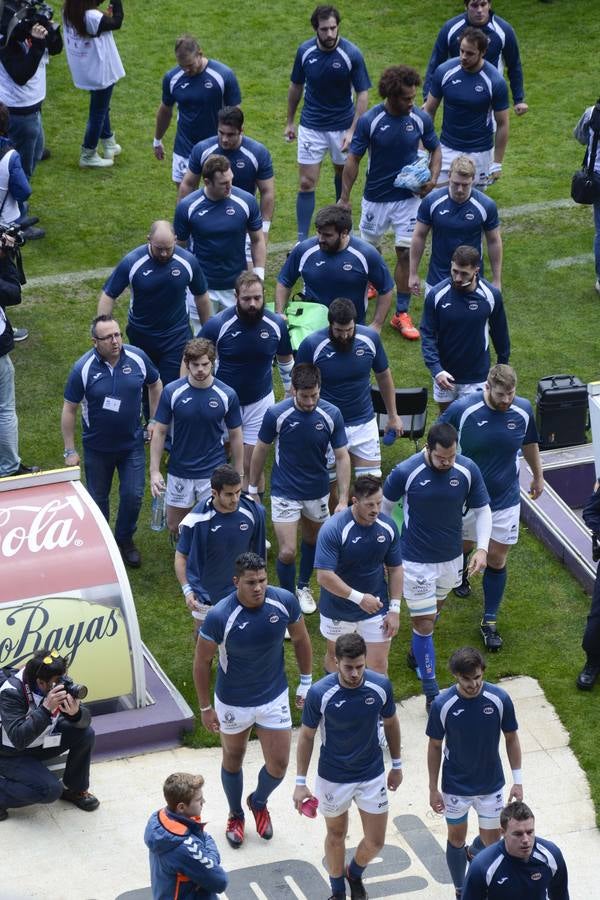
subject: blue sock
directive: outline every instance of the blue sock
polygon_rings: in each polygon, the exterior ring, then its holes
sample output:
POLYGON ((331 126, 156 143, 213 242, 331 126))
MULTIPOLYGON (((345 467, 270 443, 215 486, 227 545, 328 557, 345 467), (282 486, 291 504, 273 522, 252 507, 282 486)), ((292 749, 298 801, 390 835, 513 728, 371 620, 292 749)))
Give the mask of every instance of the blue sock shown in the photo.
POLYGON ((409 303, 410 299, 410 293, 406 293, 397 291, 396 302, 396 313, 408 312, 409 303))
POLYGON ((506 566, 501 569, 497 569, 493 568, 488 565, 485 570, 483 576, 484 609, 483 622, 495 622, 502 599, 507 579, 506 566))
POLYGON ((283 778, 276 778, 270 775, 264 764, 259 772, 257 786, 251 797, 251 804, 253 808, 260 810, 266 807, 269 796, 278 786, 283 780, 283 778))
POLYGON ((308 192, 297 192, 296 211, 298 234, 298 241, 302 241, 308 238, 310 230, 311 221, 315 206, 315 191, 308 192))
POLYGON ((276 565, 276 571, 280 586, 294 594, 295 590, 296 568, 295 563, 284 563, 277 558, 276 565))
POLYGON ((316 549, 316 545, 311 545, 302 540, 300 550, 300 559, 298 583, 298 587, 304 587, 309 584, 313 569, 316 549))
POLYGON ((232 814, 238 816, 243 819, 244 815, 242 805, 243 783, 243 770, 236 773, 231 773, 221 766, 221 779, 223 788, 229 805, 229 809, 232 814))
POLYGON ((481 835, 477 835, 471 844, 469 849, 472 856, 475 856, 485 848, 485 846, 480 836, 481 835))
POLYGON ((412 650, 420 670, 423 681, 435 679, 435 653, 433 641, 433 635, 423 636, 413 631, 412 640, 412 650))
POLYGON ((359 866, 356 861, 354 856, 348 866, 348 873, 351 878, 361 878, 364 871, 366 867, 359 866))
POLYGON ((334 181, 335 195, 336 203, 340 199, 342 187, 342 174, 336 171, 334 175, 334 181))
POLYGON ((332 892, 333 895, 339 895, 346 896, 345 891, 346 891, 345 880, 344 875, 340 876, 330 876, 329 879, 332 892))
POLYGON ((462 889, 465 877, 466 867, 466 856, 464 847, 458 848, 447 842, 446 849, 446 859, 448 868, 454 885, 456 889, 462 889))

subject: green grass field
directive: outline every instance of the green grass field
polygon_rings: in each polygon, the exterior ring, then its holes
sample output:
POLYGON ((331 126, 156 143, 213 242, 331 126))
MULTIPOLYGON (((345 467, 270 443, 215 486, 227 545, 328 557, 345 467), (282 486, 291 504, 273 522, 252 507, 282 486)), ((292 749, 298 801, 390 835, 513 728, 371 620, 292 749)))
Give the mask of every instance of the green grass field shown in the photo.
MULTIPOLYGON (((172 66, 174 38, 185 29, 199 36, 207 53, 234 67, 242 87, 247 132, 271 148, 276 168, 277 200, 271 242, 280 247, 294 243, 296 181, 295 148, 283 141, 288 80, 296 45, 310 35, 309 17, 313 6, 277 0, 268 5, 237 7, 126 1, 124 28, 116 37, 128 75, 113 93, 113 125, 124 151, 110 171, 80 171, 77 165, 86 116, 87 95, 73 88, 64 56, 52 59, 44 121, 52 158, 36 171, 31 208, 48 232, 45 240, 24 248, 25 267, 29 278, 113 267, 123 254, 142 242, 152 219, 172 217, 175 192, 170 180, 170 162, 157 163, 151 147, 162 73, 172 66)), ((593 233, 590 209, 554 206, 507 217, 503 226, 505 257, 503 288, 513 343, 512 361, 520 377, 519 392, 534 401, 537 379, 552 372, 575 372, 584 382, 598 378, 598 333, 600 329, 600 301, 595 293, 592 262, 549 269, 548 261, 590 254, 593 233)), ((590 47, 599 30, 589 1, 541 3, 536 0, 498 0, 498 11, 516 27, 520 41, 530 113, 520 120, 511 114, 511 134, 501 182, 491 192, 501 209, 568 198, 570 178, 583 153, 570 134, 584 107, 594 101, 596 58, 590 47)), ((580 642, 588 601, 579 585, 525 529, 509 561, 509 579, 501 626, 506 648, 488 660, 491 681, 512 673, 537 677, 571 735, 572 746, 589 776, 596 808, 600 810, 600 765, 596 748, 600 718, 598 693, 578 694, 573 683, 583 659, 580 642)), ((59 420, 64 383, 73 361, 90 345, 87 334, 103 279, 91 277, 83 281, 28 286, 23 306, 12 313, 12 322, 30 328, 29 342, 14 349, 23 461, 51 467, 63 464, 59 420)), ((192 628, 172 571, 172 554, 166 536, 150 533, 148 499, 137 531, 145 565, 131 577, 143 638, 195 709, 196 705, 191 676, 192 628)), ((348 0, 342 3, 342 33, 363 49, 374 83, 385 65, 402 62, 424 71, 438 27, 463 7, 459 0, 436 0, 436 4, 371 4, 348 0)), ((443 664, 455 647, 468 643, 479 645, 478 625, 482 591, 479 584, 469 600, 450 599, 436 632, 441 682, 448 683, 443 664)), ((387 326, 383 335, 397 386, 429 384, 418 345, 409 345, 387 326)), ((391 652, 391 672, 398 700, 417 692, 418 685, 404 663, 409 630, 407 615, 391 652)), ((384 450, 385 471, 413 449, 407 440, 384 450)), ((318 191, 317 206, 332 201, 332 173, 326 164, 318 191)), ((270 252, 266 274, 269 297, 285 250, 270 252)), ((315 640, 315 674, 319 675, 322 644, 314 616, 308 623, 315 640)), ((211 740, 198 728, 187 740, 199 747, 211 740)), ((116 306, 121 325, 125 325, 126 299, 116 306)), ((359 212, 360 184, 353 193, 354 211, 359 212)), ((420 299, 412 307, 416 319, 420 317, 420 299)))

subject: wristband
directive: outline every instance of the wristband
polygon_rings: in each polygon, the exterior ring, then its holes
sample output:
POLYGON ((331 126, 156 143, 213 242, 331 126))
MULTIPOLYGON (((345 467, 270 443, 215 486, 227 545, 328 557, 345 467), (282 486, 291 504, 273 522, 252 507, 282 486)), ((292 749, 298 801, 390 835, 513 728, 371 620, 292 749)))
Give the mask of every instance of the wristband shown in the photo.
POLYGON ((189 583, 186 583, 181 586, 182 592, 186 597, 189 594, 194 592, 189 583))
POLYGON ((63 457, 65 460, 68 456, 73 455, 77 453, 76 449, 72 448, 65 448, 64 452, 63 453, 63 457))
POLYGON ((305 685, 311 685, 312 683, 313 678, 312 674, 306 675, 302 675, 301 673, 300 678, 300 684, 305 685))
POLYGON ((265 279, 265 268, 260 266, 254 266, 253 269, 253 273, 258 276, 263 283, 265 279))
POLYGON ((205 707, 201 707, 200 710, 201 713, 204 713, 212 709, 212 704, 209 704, 209 705, 205 707))
POLYGON ((271 221, 263 219, 262 229, 265 234, 269 232, 271 225, 271 221))
POLYGON ((296 776, 296 785, 302 785, 300 786, 306 785, 306 776, 296 776))
POLYGON ((395 759, 391 760, 392 765, 392 769, 398 769, 396 770, 402 769, 402 760, 399 758, 395 759))
POLYGON ((391 599, 389 603, 389 612, 396 613, 400 613, 401 604, 399 599, 391 599))
POLYGON ((156 148, 164 146, 163 145, 162 139, 153 138, 153 148, 156 148))
POLYGON ((249 495, 256 495, 259 493, 258 488, 256 485, 250 485, 249 483, 247 491, 249 495))
POLYGON ((513 782, 513 783, 518 785, 522 785, 522 769, 514 769, 516 770, 512 770, 513 782))
POLYGON ((364 594, 356 590, 352 589, 349 594, 347 598, 350 602, 354 603, 359 606, 363 600, 364 594))

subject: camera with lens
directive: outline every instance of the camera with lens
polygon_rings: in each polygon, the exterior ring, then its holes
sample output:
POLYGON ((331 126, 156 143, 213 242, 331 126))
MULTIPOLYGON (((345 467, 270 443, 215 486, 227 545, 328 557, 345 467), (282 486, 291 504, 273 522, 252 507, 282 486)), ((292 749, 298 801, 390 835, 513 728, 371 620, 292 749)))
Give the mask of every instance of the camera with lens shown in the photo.
POLYGON ((67 694, 76 699, 82 700, 86 698, 88 693, 88 687, 82 684, 75 683, 71 677, 67 675, 63 675, 57 683, 62 685, 67 694))
POLYGON ((0 0, 0 33, 2 37, 0 47, 6 46, 12 36, 19 41, 25 40, 31 33, 31 29, 35 24, 39 24, 48 29, 54 13, 54 9, 42 0, 4 0, 4 3, 0 0))
POLYGON ((15 222, 10 224, 4 224, 0 223, 0 244, 5 250, 9 251, 14 247, 20 247, 26 242, 25 231, 28 226, 21 222, 19 223, 15 222), (5 237, 13 239, 6 243, 5 237))

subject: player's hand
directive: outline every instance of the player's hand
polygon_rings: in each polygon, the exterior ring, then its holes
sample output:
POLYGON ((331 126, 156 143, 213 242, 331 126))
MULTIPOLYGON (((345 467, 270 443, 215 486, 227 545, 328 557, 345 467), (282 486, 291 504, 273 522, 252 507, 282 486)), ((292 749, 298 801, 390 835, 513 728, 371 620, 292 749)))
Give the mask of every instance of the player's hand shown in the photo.
POLYGON ((164 160, 165 154, 164 146, 161 144, 153 148, 153 152, 156 159, 160 161, 164 160))
POLYGON ((347 152, 350 146, 353 136, 354 131, 349 129, 344 132, 341 144, 339 149, 343 152, 347 152))
POLYGON ((218 733, 220 730, 220 723, 216 712, 212 707, 205 712, 201 713, 201 721, 206 730, 212 733, 218 733))
POLYGON ((433 190, 436 186, 436 182, 430 179, 430 180, 424 183, 420 188, 418 192, 418 196, 424 197, 433 190))
POLYGON ((293 800, 294 806, 298 813, 301 814, 303 802, 313 796, 309 789, 306 785, 296 785, 293 795, 293 800))
POLYGON ((50 690, 42 702, 42 705, 51 713, 55 712, 64 702, 68 695, 63 685, 62 684, 58 684, 50 690))
POLYGON ((383 632, 386 638, 393 638, 398 633, 399 627, 399 613, 392 612, 388 611, 383 621, 383 632))
POLYGON ((338 205, 343 208, 349 210, 351 213, 352 209, 352 205, 350 200, 345 200, 341 198, 338 200, 336 205, 338 205))
POLYGON ((402 420, 400 416, 396 414, 388 417, 387 425, 385 431, 386 433, 391 430, 395 430, 397 437, 401 437, 403 433, 403 427, 402 420))
POLYGON ((502 174, 502 163, 492 162, 488 175, 488 184, 492 184, 500 178, 502 174))
POLYGON ((486 568, 487 562, 487 552, 482 549, 477 549, 472 555, 469 561, 468 570, 468 575, 470 576, 481 573, 486 568))
POLYGON ((430 791, 430 796, 429 801, 431 809, 435 812, 439 814, 443 813, 445 809, 445 806, 442 795, 439 790, 435 789, 430 791))
POLYGON ((154 422, 148 422, 146 426, 146 430, 147 438, 146 443, 151 443, 155 429, 156 423, 154 422))
POLYGON ((158 497, 164 493, 166 489, 166 485, 163 478, 162 474, 159 472, 150 472, 150 481, 151 493, 153 497, 158 497))
POLYGON ((445 390, 453 390, 455 385, 455 380, 451 374, 444 370, 435 376, 435 380, 439 387, 445 390))
POLYGON ((388 773, 387 781, 387 785, 388 789, 395 792, 402 782, 403 778, 403 774, 402 769, 392 769, 388 773))
POLYGON ((544 488, 544 484, 543 475, 538 478, 534 478, 531 483, 530 486, 529 496, 534 500, 538 499, 543 492, 544 488))
POLYGON ((513 784, 510 790, 508 797, 508 804, 514 800, 519 801, 523 800, 523 784, 513 784))
MULTIPOLYGON (((335 508, 334 513, 342 512, 348 508, 348 500, 346 499, 344 500, 340 500, 335 508)), ((368 326, 371 327, 373 326, 368 326)))
POLYGON ((361 602, 359 605, 361 609, 370 614, 377 613, 381 609, 383 605, 377 596, 367 593, 365 593, 361 602))
POLYGON ((296 138, 296 128, 294 123, 288 122, 284 129, 284 136, 285 140, 289 142, 293 142, 296 138))
POLYGON ((306 678, 305 682, 301 680, 296 689, 295 700, 296 708, 301 709, 303 708, 307 694, 312 684, 312 676, 301 676, 306 678))
POLYGON ((413 276, 409 276, 408 281, 408 289, 411 294, 416 295, 421 295, 421 281, 418 275, 413 276))
POLYGON ((523 102, 515 104, 513 108, 516 115, 521 116, 526 114, 529 108, 527 103, 523 102))
POLYGON ((187 607, 190 612, 200 611, 202 604, 198 601, 194 592, 190 592, 185 595, 185 602, 187 607))
POLYGON ((79 454, 75 452, 68 455, 64 460, 64 465, 67 467, 71 467, 78 466, 80 462, 79 454))

